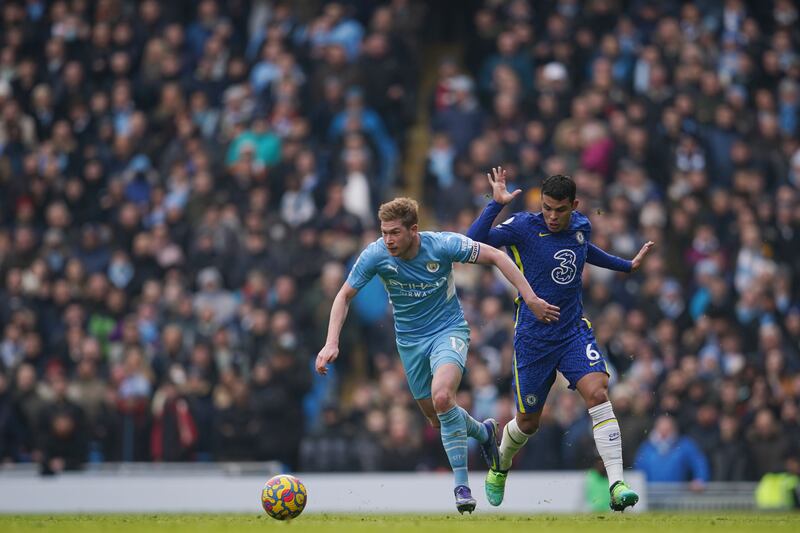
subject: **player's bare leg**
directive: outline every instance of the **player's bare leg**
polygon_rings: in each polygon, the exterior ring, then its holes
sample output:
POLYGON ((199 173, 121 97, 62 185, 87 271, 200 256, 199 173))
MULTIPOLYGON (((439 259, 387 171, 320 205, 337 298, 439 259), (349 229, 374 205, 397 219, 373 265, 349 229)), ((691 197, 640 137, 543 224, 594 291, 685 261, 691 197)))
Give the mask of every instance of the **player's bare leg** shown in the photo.
POLYGON ((622 512, 626 507, 634 506, 640 497, 624 483, 623 476, 623 470, 621 436, 620 429, 608 397, 608 375, 601 372, 592 372, 582 377, 575 386, 584 399, 588 408, 588 412, 592 418, 593 432, 598 452, 604 463, 608 477, 611 496, 611 509, 622 512))
POLYGON ((432 427, 439 429, 440 427, 440 422, 433 405, 433 402, 431 398, 425 398, 423 399, 418 399, 417 403, 426 418, 432 427))
POLYGON ((538 430, 541 411, 530 413, 519 413, 504 427, 499 452, 500 457, 499 468, 489 470, 485 483, 485 490, 489 503, 494 506, 498 506, 503 502, 506 481, 513 458, 526 443, 529 438, 538 430))

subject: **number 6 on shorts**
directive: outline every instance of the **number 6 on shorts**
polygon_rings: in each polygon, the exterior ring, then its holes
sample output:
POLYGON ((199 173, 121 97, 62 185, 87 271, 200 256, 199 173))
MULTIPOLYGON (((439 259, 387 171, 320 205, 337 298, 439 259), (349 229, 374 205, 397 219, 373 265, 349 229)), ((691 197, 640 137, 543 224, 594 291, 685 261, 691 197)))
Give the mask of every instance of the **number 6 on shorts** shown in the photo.
POLYGON ((594 349, 592 343, 590 343, 586 345, 586 355, 588 359, 592 361, 596 361, 601 358, 601 353, 594 349))

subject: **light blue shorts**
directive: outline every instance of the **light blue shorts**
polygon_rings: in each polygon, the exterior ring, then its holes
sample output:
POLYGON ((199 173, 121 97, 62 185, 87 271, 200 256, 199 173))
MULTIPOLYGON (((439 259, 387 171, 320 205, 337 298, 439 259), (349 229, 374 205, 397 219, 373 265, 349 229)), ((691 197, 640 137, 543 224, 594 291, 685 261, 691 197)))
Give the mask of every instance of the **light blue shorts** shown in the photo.
POLYGON ((433 375, 439 366, 447 363, 456 364, 464 373, 470 338, 470 332, 468 327, 457 327, 423 339, 411 341, 397 338, 397 347, 404 368, 411 392, 415 400, 431 398, 431 385, 433 375))

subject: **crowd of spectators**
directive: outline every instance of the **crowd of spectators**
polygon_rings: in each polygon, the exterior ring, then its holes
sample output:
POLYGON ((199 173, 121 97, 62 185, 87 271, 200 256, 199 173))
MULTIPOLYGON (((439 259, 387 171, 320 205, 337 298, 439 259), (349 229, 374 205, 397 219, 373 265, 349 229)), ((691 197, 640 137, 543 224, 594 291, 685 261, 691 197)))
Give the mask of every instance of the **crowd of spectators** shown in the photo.
MULTIPOLYGON (((540 181, 549 174, 564 173, 576 178, 582 212, 592 218, 594 244, 629 259, 648 238, 658 244, 641 271, 631 276, 586 267, 584 305, 612 369, 612 398, 622 431, 625 465, 641 467, 653 480, 756 480, 766 472, 796 468, 800 438, 800 12, 796 2, 599 0, 544 2, 477 0, 451 56, 440 61, 432 91, 420 92, 426 20, 446 20, 432 3, 406 0, 363 2, 45 0, 8 1, 2 3, 0 43, 0 461, 40 463, 45 473, 102 461, 278 460, 300 470, 420 470, 448 468, 438 435, 425 421, 411 398, 393 343, 391 313, 378 280, 361 290, 343 330, 340 359, 326 378, 312 375, 312 360, 324 342, 331 303, 360 247, 376 238, 374 208, 410 179, 399 172, 417 103, 429 110, 431 137, 420 198, 430 228, 464 232, 487 200, 486 169, 501 164, 524 193, 511 210, 537 209, 540 181)), ((477 417, 511 418, 512 294, 492 270, 467 265, 455 271, 459 292, 473 335, 460 402, 477 417)), ((581 399, 558 381, 543 412, 541 428, 515 462, 524 469, 589 468, 596 462, 590 424, 581 399)))
POLYGON ((0 29, 0 441, 0 461, 41 462, 44 471, 56 471, 90 461, 259 460, 276 459, 296 467, 300 440, 339 391, 334 384, 313 385, 308 361, 322 339, 330 301, 380 201, 394 187, 410 114, 415 110, 422 6, 399 0, 360 7, 331 2, 99 0, 11 1, 2 2, 0 29))

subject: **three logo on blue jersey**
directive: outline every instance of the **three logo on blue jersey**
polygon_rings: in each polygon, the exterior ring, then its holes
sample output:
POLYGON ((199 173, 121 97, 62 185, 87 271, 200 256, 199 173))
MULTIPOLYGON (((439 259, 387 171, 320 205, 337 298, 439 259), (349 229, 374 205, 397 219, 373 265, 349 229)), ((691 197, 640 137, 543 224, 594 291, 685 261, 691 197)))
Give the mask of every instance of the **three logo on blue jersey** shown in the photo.
POLYGON ((562 249, 555 253, 553 257, 560 262, 560 266, 553 269, 551 273, 551 277, 553 281, 559 284, 564 285, 571 283, 574 279, 577 273, 577 268, 576 264, 577 257, 574 251, 567 249, 562 249))

